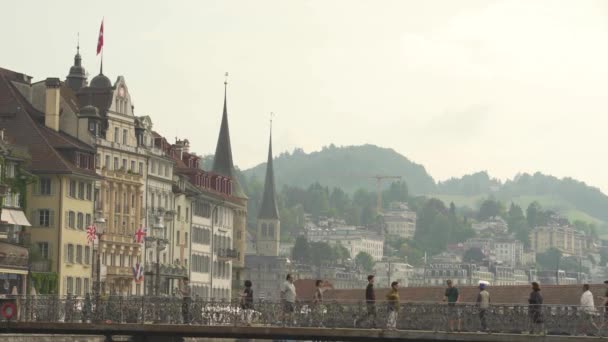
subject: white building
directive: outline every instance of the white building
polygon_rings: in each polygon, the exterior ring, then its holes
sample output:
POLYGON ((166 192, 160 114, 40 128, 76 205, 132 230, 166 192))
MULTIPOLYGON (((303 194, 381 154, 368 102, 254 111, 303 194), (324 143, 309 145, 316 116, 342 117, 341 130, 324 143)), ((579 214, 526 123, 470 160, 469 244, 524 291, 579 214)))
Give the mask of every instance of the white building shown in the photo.
POLYGON ((364 252, 372 256, 375 261, 381 260, 383 256, 384 240, 383 236, 375 232, 370 231, 366 229, 352 226, 344 226, 327 229, 315 228, 311 228, 306 231, 306 237, 309 242, 325 242, 331 245, 341 244, 349 251, 351 258, 355 258, 360 252, 364 252))
POLYGON ((393 235, 408 239, 412 239, 414 237, 416 224, 416 212, 410 210, 406 203, 396 202, 392 202, 388 210, 382 214, 388 235, 393 235))
POLYGON ((520 241, 512 239, 498 239, 493 242, 492 251, 495 261, 503 264, 513 266, 522 265, 523 263, 524 246, 520 241))

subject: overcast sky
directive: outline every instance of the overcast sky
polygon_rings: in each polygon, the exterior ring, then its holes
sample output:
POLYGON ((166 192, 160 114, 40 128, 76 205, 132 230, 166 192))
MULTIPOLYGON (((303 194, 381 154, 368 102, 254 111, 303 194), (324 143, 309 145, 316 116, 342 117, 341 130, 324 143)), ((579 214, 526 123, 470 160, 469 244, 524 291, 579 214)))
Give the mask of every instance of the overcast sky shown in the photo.
POLYGON ((229 71, 229 117, 235 163, 246 169, 266 159, 269 112, 274 112, 274 152, 278 153, 300 147, 309 153, 329 144, 350 145, 369 143, 392 148, 425 167, 436 180, 483 170, 499 178, 513 177, 516 173, 541 171, 560 177, 571 176, 608 192, 606 148, 608 89, 608 1, 507 0, 487 1, 420 0, 372 1, 284 1, 103 1, 3 1, 0 28, 3 45, 0 61, 2 67, 26 73, 38 80, 52 76, 65 78, 74 57, 77 33, 80 32, 83 63, 92 77, 99 72, 99 59, 94 56, 100 22, 105 15, 104 73, 114 80, 120 75, 125 76, 138 115, 151 115, 155 129, 173 141, 175 136, 189 138, 193 150, 203 155, 214 152, 221 117, 224 72, 229 71))

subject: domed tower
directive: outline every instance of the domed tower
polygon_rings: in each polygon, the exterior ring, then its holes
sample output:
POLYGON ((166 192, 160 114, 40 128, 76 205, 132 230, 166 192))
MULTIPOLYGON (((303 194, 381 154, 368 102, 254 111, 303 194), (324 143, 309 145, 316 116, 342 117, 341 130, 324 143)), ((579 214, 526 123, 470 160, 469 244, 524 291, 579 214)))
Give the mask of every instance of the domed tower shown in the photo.
POLYGON ((69 73, 66 78, 66 84, 75 92, 82 88, 87 86, 87 77, 85 68, 82 65, 82 59, 79 53, 79 43, 77 46, 77 52, 74 58, 74 65, 70 69, 69 73))

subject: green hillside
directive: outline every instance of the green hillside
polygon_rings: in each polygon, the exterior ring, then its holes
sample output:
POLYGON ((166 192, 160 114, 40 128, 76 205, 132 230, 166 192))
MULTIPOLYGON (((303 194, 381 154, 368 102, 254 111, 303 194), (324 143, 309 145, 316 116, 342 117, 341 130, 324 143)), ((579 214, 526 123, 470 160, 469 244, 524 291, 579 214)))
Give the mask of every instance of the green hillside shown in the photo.
MULTIPOLYGON (((306 187, 317 182, 331 188, 338 187, 347 192, 351 193, 360 188, 371 190, 375 189, 376 181, 370 177, 378 175, 401 176, 403 181, 407 182, 410 191, 417 194, 431 193, 435 187, 435 183, 433 179, 426 171, 424 167, 411 161, 392 149, 378 147, 373 145, 338 147, 331 145, 317 152, 307 153, 298 148, 292 153, 283 153, 274 160, 276 180, 279 189, 284 185, 306 187)), ((255 177, 263 180, 265 169, 265 162, 251 169, 243 171, 247 178, 255 177)), ((391 183, 387 180, 386 185, 391 183)))
MULTIPOLYGON (((557 212, 573 221, 580 220, 597 224, 601 233, 608 233, 608 197, 598 189, 576 180, 569 178, 560 179, 539 173, 531 174, 520 174, 505 182, 492 178, 484 171, 436 183, 423 166, 415 163, 392 149, 378 147, 373 145, 338 147, 331 145, 317 152, 307 153, 298 148, 292 153, 284 153, 275 158, 274 165, 278 192, 284 185, 305 189, 316 183, 330 189, 339 188, 353 195, 357 189, 375 191, 376 180, 370 177, 378 175, 401 176, 406 183, 411 194, 439 198, 447 204, 453 202, 459 207, 477 209, 484 199, 492 197, 508 205, 511 201, 524 208, 534 201, 539 202, 543 208, 557 212)), ((250 209, 256 210, 257 197, 261 192, 266 164, 262 163, 239 174, 241 181, 250 197, 250 209)), ((207 156, 204 164, 209 168, 213 157, 207 156)), ((388 187, 392 180, 386 180, 383 188, 388 187)))

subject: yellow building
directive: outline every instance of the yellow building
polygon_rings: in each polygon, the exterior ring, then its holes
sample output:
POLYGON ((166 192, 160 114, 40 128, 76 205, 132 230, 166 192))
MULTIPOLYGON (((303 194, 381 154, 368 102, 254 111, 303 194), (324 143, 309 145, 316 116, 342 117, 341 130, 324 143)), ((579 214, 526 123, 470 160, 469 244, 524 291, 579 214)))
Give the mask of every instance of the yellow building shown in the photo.
POLYGON ((27 170, 37 176, 38 182, 28 186, 26 195, 27 211, 32 226, 28 232, 28 238, 32 246, 37 248, 43 261, 32 265, 32 273, 57 274, 57 284, 46 288, 61 294, 83 295, 91 287, 91 246, 87 243, 86 228, 93 220, 94 182, 99 178, 94 171, 95 151, 93 147, 80 141, 61 129, 60 122, 72 116, 78 122, 77 109, 66 99, 70 91, 56 78, 49 78, 42 82, 31 84, 31 77, 11 71, 0 69, 0 97, 8 99, 0 110, 5 119, 0 124, 17 144, 27 147, 33 160, 27 170))
POLYGON ((147 171, 147 151, 138 144, 135 127, 136 123, 130 95, 124 78, 120 75, 113 85, 105 75, 99 74, 92 79, 90 85, 79 89, 77 93, 79 104, 84 108, 94 107, 88 117, 99 117, 100 127, 89 126, 90 130, 95 132, 95 145, 97 149, 97 171, 104 179, 97 183, 97 208, 106 222, 105 231, 101 238, 101 254, 102 272, 104 280, 103 292, 114 294, 143 294, 142 284, 134 283, 132 268, 137 262, 142 263, 141 244, 135 243, 134 236, 136 230, 144 225, 145 214, 143 201, 145 193, 145 179, 147 171))
POLYGON ((573 256, 578 256, 582 255, 585 246, 586 240, 585 234, 576 230, 575 228, 567 226, 548 226, 544 227, 537 227, 530 232, 530 240, 532 248, 538 253, 543 253, 551 248, 555 248, 561 251, 563 254, 573 256))

